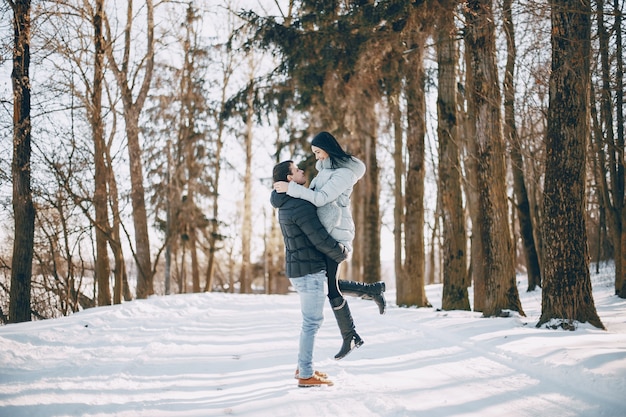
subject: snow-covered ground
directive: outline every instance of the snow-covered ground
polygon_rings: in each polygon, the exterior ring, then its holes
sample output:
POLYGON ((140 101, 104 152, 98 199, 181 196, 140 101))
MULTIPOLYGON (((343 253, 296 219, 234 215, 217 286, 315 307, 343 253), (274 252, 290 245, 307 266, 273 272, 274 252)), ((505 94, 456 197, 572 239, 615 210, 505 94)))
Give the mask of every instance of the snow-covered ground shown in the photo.
POLYGON ((607 332, 582 323, 576 331, 535 329, 540 312, 541 292, 526 293, 525 277, 520 277, 520 295, 527 317, 481 318, 479 313, 459 311, 436 311, 441 303, 441 285, 428 286, 428 298, 435 308, 396 308, 393 288, 386 293, 390 306, 386 315, 380 316, 374 302, 351 298, 350 306, 359 332, 366 344, 339 362, 332 359, 340 346, 339 332, 329 307, 325 310, 326 320, 318 336, 315 357, 317 369, 328 372, 335 386, 319 388, 298 388, 294 377, 300 321, 299 302, 297 295, 236 295, 212 293, 156 297, 115 306, 93 309, 60 319, 0 326, 0 417, 97 416, 157 417, 162 416, 260 416, 380 417, 423 416, 434 417, 471 416, 625 417, 626 413, 626 301, 613 296, 613 271, 609 269, 592 276, 596 306, 607 332))

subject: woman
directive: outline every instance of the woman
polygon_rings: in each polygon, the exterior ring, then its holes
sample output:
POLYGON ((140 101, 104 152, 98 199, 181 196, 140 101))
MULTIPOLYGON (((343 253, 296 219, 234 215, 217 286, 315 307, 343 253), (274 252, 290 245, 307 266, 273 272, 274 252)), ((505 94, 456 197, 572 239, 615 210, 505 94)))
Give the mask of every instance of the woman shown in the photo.
MULTIPOLYGON (((352 242, 356 233, 350 205, 350 198, 353 188, 357 181, 363 177, 366 169, 364 163, 343 150, 333 135, 327 132, 321 132, 314 137, 311 143, 311 149, 317 161, 316 166, 318 174, 307 188, 294 182, 275 182, 274 189, 278 192, 285 192, 290 196, 307 200, 318 207, 317 213, 320 221, 332 237, 352 251, 352 242)), ((365 284, 353 281, 337 280, 338 263, 327 257, 326 261, 327 267, 328 297, 338 324, 343 340, 343 346, 334 358, 338 360, 344 357, 354 349, 362 345, 363 341, 357 333, 347 302, 344 298, 343 293, 374 300, 378 306, 380 314, 384 314, 386 306, 384 295, 385 287, 384 282, 365 284)))

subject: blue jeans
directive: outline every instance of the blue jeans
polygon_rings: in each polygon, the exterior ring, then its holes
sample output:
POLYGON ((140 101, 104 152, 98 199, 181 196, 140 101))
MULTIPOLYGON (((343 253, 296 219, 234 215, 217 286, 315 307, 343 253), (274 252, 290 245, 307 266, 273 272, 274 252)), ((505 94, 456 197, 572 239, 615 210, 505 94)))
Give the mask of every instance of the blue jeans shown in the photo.
POLYGON ((315 337, 323 321, 323 309, 326 296, 324 285, 327 279, 325 271, 306 275, 302 277, 290 278, 290 282, 299 294, 301 304, 302 322, 299 345, 298 366, 300 378, 305 379, 313 376, 313 354, 315 337))

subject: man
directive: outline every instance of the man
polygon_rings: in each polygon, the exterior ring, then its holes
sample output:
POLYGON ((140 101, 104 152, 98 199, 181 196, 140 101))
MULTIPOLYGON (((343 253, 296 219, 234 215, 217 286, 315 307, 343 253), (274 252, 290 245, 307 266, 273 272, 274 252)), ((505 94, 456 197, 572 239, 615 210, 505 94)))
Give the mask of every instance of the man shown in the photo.
MULTIPOLYGON (((315 337, 323 321, 323 311, 326 295, 324 285, 327 279, 325 270, 326 266, 325 254, 339 263, 347 258, 348 253, 343 245, 332 238, 328 233, 319 220, 316 207, 307 201, 274 191, 271 195, 271 204, 278 209, 278 217, 285 244, 286 256, 286 275, 300 296, 302 319, 299 347, 297 377, 299 387, 328 386, 333 385, 326 374, 313 370, 313 353, 315 337)), ((307 182, 304 172, 291 161, 284 161, 275 166, 273 172, 273 181, 293 181, 301 185, 307 182)))

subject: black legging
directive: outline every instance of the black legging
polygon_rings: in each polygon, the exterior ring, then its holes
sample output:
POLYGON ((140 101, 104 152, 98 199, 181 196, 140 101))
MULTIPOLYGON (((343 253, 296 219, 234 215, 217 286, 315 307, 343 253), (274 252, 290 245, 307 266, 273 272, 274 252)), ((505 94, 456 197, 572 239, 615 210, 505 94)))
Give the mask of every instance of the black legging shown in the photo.
POLYGON ((339 264, 332 259, 326 255, 326 266, 328 290, 328 295, 329 300, 342 296, 338 286, 337 273, 339 264))

